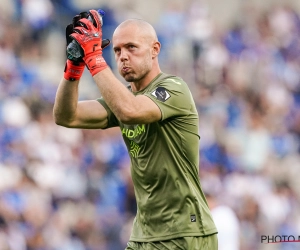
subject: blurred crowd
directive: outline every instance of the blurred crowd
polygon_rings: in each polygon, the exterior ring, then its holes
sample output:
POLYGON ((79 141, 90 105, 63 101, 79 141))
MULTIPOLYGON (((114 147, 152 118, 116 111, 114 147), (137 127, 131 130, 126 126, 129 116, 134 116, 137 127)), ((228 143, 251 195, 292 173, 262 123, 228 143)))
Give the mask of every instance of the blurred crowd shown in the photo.
MULTIPOLYGON (((202 1, 186 1, 184 8, 169 1, 153 24, 163 47, 160 57, 162 71, 182 77, 189 85, 192 90, 200 118, 200 179, 219 231, 220 250, 256 250, 275 249, 282 250, 299 249, 299 243, 261 244, 261 235, 300 235, 300 146, 300 15, 289 5, 278 5, 262 10, 250 5, 244 6, 228 28, 220 28, 211 17, 209 7, 202 1)), ((136 211, 136 206, 129 168, 130 162, 118 128, 103 131, 93 130, 67 129, 56 125, 53 120, 52 111, 57 86, 63 74, 65 59, 65 27, 84 6, 73 4, 78 1, 38 0, 4 0, 0 4, 0 250, 115 250, 124 249, 130 234, 131 224, 136 211)), ((119 22, 136 14, 133 0, 126 10, 105 5, 93 7, 104 9, 107 13, 104 19, 104 37, 111 39, 112 32, 119 22)), ((100 95, 89 74, 85 71, 80 88, 80 99, 96 98, 100 95)), ((103 55, 112 69, 116 71, 111 48, 106 48, 103 55)))

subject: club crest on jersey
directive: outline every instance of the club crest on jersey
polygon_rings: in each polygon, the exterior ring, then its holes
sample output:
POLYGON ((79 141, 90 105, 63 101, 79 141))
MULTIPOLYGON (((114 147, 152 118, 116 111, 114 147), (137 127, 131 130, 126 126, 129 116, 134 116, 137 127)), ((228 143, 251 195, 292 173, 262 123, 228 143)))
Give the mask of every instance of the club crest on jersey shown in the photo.
POLYGON ((170 98, 170 94, 168 93, 164 87, 159 87, 155 89, 151 94, 156 97, 159 101, 165 102, 166 100, 170 98))

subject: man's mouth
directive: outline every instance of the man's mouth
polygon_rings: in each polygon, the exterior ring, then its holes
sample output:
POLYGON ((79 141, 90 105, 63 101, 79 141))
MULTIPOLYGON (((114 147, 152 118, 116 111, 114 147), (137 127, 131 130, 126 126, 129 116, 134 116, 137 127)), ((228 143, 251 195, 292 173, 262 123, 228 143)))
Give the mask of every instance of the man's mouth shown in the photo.
POLYGON ((123 67, 122 68, 122 72, 127 73, 129 72, 130 68, 125 66, 123 67))

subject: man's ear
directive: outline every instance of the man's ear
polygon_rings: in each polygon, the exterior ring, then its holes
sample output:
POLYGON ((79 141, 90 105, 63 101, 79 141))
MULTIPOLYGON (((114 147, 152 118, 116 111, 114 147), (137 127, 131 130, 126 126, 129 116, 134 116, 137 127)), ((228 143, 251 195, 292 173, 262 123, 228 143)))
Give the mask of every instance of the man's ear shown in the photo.
POLYGON ((160 42, 157 41, 153 43, 152 50, 152 59, 153 59, 159 55, 161 46, 160 42))

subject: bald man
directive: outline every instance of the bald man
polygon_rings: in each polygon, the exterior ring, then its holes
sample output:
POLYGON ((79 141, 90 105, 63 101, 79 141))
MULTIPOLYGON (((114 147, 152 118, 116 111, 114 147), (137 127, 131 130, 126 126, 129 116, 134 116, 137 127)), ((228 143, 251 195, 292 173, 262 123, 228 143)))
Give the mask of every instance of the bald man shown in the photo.
POLYGON ((64 76, 61 81, 58 88, 54 106, 54 117, 57 124, 63 126, 73 128, 106 129, 119 126, 131 160, 131 171, 137 204, 137 213, 133 223, 131 235, 126 249, 194 249, 217 250, 217 231, 200 184, 199 175, 199 149, 198 116, 194 101, 187 84, 181 78, 161 72, 159 65, 158 58, 161 47, 154 29, 150 24, 142 20, 130 19, 121 23, 114 32, 112 40, 114 54, 120 75, 129 83, 127 88, 115 77, 103 58, 101 45, 102 33, 100 21, 97 16, 96 11, 91 10, 89 14, 93 17, 94 25, 86 19, 80 19, 80 27, 75 27, 71 37, 79 43, 85 54, 80 62, 68 59, 66 65, 64 76), (78 101, 78 87, 81 71, 86 64, 102 96, 96 100, 78 101))

